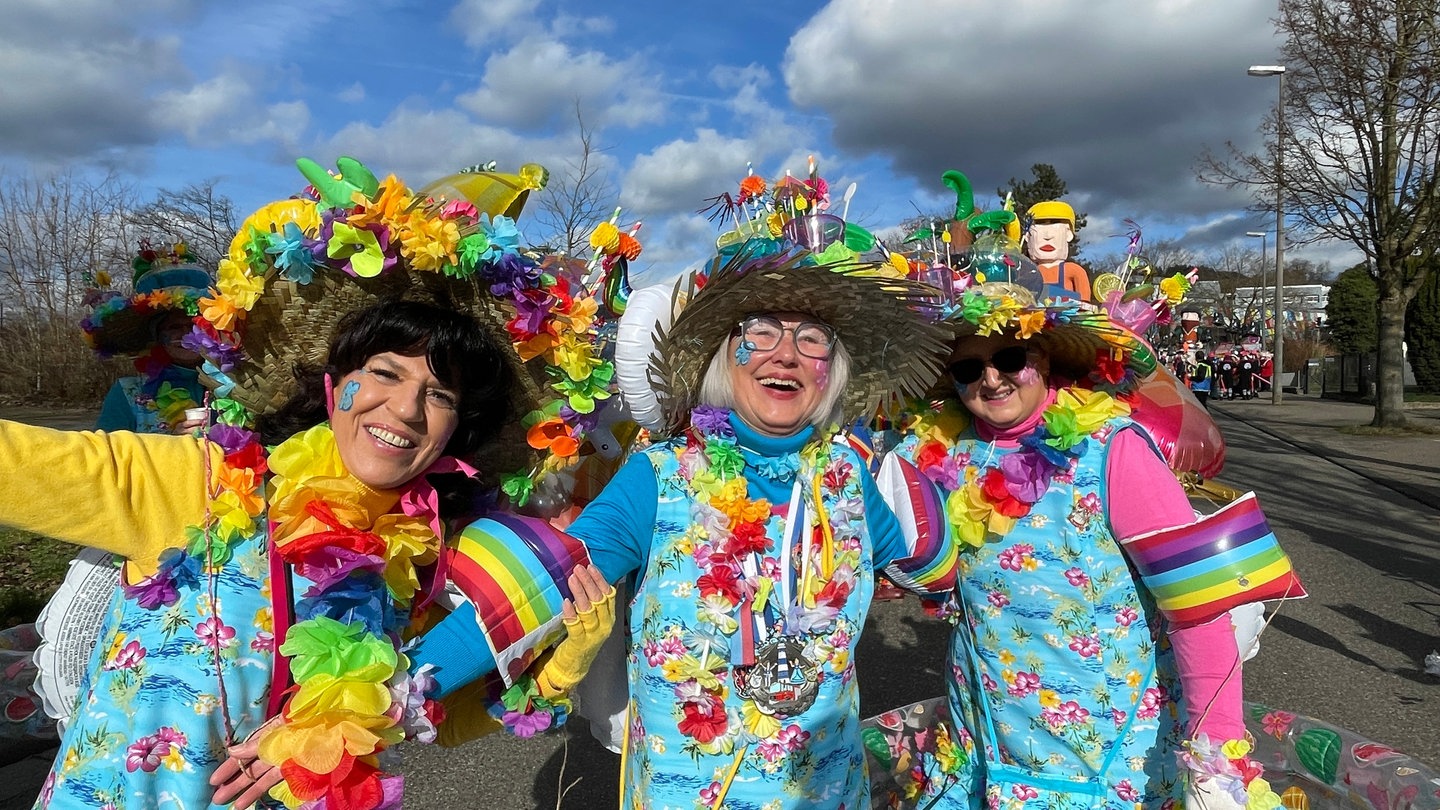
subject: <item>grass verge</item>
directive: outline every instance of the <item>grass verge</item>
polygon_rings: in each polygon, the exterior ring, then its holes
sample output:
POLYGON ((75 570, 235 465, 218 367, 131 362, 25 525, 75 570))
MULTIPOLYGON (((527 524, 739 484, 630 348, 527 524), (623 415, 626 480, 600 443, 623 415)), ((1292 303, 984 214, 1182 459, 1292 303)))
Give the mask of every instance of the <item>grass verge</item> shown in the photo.
POLYGON ((70 561, 78 551, 76 547, 37 534, 0 527, 0 628, 33 621, 63 579, 70 561))

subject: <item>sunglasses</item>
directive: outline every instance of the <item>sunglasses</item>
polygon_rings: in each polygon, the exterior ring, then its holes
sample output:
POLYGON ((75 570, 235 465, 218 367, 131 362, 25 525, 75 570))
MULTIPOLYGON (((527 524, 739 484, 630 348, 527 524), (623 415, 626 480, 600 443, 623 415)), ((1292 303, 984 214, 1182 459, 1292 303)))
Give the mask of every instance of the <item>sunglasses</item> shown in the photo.
POLYGON ((952 362, 947 369, 956 383, 962 385, 969 385, 981 379, 987 366, 991 367, 1001 374, 1014 374, 1025 368, 1030 363, 1026 346, 1011 346, 996 351, 988 358, 965 358, 952 362))

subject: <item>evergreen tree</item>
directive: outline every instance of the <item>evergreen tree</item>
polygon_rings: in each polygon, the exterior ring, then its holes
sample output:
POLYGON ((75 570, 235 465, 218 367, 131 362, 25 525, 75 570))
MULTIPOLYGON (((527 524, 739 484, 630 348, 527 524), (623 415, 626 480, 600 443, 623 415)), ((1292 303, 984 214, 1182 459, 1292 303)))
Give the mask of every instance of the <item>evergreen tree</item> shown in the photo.
POLYGON ((1426 393, 1440 393, 1440 275, 1432 268, 1426 281, 1409 304, 1406 315, 1405 330, 1408 360, 1420 390, 1426 393))
MULTIPOLYGON (((1066 182, 1060 178, 1052 164, 1033 164, 1030 170, 1035 180, 1027 181, 1020 181, 1012 177, 1008 182, 1008 188, 997 188, 997 195, 1003 199, 1007 193, 1012 194, 1017 215, 1023 217, 1030 206, 1038 202, 1050 200, 1064 200, 1068 190, 1066 182)), ((1077 235, 1086 226, 1086 216, 1077 211, 1075 231, 1077 235)))
POLYGON ((1345 354, 1369 353, 1376 350, 1378 338, 1378 286, 1363 262, 1343 272, 1336 278, 1329 291, 1326 309, 1326 321, 1329 328, 1331 345, 1338 351, 1345 354))

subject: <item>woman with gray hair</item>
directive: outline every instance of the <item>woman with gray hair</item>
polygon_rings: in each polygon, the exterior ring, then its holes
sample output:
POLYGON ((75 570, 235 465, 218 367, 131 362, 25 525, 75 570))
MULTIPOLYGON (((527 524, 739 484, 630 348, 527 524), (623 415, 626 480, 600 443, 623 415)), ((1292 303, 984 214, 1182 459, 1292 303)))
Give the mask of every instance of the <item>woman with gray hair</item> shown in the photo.
POLYGON ((854 657, 878 571, 904 579, 929 565, 910 547, 894 512, 885 504, 867 467, 867 455, 839 427, 872 413, 895 393, 921 393, 938 375, 938 358, 946 337, 917 313, 927 287, 875 276, 862 266, 819 266, 809 254, 792 251, 757 257, 744 252, 712 262, 703 288, 675 289, 662 305, 674 326, 644 331, 654 350, 640 352, 652 390, 622 388, 633 413, 655 412, 650 428, 660 439, 634 456, 567 530, 587 544, 593 561, 610 583, 633 578, 626 656, 627 701, 621 807, 865 807, 867 790, 854 657))

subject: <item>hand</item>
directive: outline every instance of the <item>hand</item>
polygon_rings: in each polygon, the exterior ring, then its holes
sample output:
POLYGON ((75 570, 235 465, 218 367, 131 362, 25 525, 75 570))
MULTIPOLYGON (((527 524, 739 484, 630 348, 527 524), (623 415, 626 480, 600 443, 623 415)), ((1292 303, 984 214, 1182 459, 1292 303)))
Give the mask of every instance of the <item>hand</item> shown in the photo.
POLYGON ((541 694, 547 697, 555 697, 568 692, 583 678, 613 627, 615 590, 604 579, 596 567, 582 566, 574 570, 568 580, 574 599, 562 603, 562 619, 567 631, 567 637, 559 643, 536 675, 536 681, 541 694))
POLYGON ((245 810, 267 795, 269 790, 284 779, 279 767, 258 758, 258 744, 263 735, 284 721, 281 717, 277 716, 269 720, 253 733, 243 743, 227 748, 228 757, 209 778, 209 783, 215 790, 211 801, 218 805, 233 803, 236 810, 245 810))
POLYGON ((576 568, 567 580, 574 598, 564 600, 562 604, 562 619, 568 627, 582 614, 590 613, 597 605, 614 597, 614 589, 605 581, 598 568, 592 565, 584 565, 576 568))
POLYGON ((174 435, 198 435, 198 431, 206 425, 207 420, 203 418, 199 419, 187 419, 176 424, 170 428, 170 432, 174 435))

